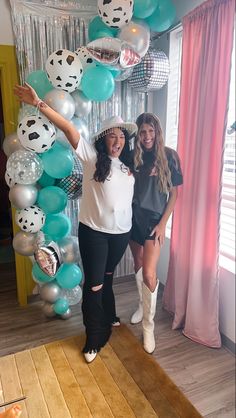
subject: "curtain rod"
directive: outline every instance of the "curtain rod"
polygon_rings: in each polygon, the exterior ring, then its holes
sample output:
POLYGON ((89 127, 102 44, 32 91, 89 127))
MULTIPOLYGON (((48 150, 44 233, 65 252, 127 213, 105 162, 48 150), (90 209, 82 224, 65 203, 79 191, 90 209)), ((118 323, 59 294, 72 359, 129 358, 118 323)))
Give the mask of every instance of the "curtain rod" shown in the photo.
POLYGON ((170 28, 163 32, 158 33, 151 38, 152 41, 160 38, 164 35, 169 33, 173 30, 178 28, 182 26, 182 22, 180 21, 178 22, 174 25, 170 27, 170 28))

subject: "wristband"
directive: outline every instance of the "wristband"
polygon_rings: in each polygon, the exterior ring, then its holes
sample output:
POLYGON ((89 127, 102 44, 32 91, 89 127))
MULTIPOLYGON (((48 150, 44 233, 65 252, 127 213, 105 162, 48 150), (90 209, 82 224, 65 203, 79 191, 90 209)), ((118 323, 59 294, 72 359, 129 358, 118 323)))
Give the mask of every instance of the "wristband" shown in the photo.
POLYGON ((39 110, 44 107, 46 107, 46 104, 40 99, 39 99, 36 105, 37 110, 39 110))

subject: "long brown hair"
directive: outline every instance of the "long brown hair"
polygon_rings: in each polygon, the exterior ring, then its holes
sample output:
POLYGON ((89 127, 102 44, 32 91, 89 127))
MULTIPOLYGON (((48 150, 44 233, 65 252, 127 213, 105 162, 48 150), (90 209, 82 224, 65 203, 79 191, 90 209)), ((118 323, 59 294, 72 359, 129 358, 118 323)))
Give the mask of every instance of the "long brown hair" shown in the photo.
POLYGON ((155 141, 152 152, 154 158, 152 167, 150 167, 150 174, 154 175, 156 176, 160 192, 168 193, 172 189, 171 174, 168 165, 168 161, 166 155, 162 127, 159 118, 155 115, 151 113, 143 113, 137 117, 136 123, 138 127, 138 132, 135 140, 134 155, 134 167, 137 172, 143 164, 143 158, 144 150, 141 144, 140 139, 139 133, 143 124, 147 124, 153 127, 155 131, 155 141))

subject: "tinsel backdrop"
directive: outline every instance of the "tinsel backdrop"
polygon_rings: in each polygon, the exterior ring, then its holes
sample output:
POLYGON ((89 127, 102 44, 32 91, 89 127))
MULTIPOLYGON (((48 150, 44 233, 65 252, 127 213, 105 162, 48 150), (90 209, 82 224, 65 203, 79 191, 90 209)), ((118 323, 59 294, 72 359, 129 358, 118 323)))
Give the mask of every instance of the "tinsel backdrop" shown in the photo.
MULTIPOLYGON (((97 13, 96 1, 86 0, 63 0, 10 0, 12 17, 15 39, 16 50, 19 67, 20 82, 23 83, 29 74, 33 71, 41 69, 45 69, 46 60, 51 53, 59 48, 63 48, 73 51, 79 47, 87 44, 88 38, 88 23, 97 13)), ((121 115, 124 120, 129 121, 135 121, 136 117, 145 110, 145 94, 137 92, 129 86, 127 82, 116 82, 115 92, 109 100, 102 102, 93 102, 92 110, 87 119, 87 124, 90 135, 98 129, 101 121, 113 115, 121 115)), ((65 212, 70 218, 72 225, 72 235, 77 235, 78 228, 79 200, 69 200, 65 212)), ((116 270, 116 276, 123 276, 133 272, 133 265, 132 258, 129 248, 116 270)))

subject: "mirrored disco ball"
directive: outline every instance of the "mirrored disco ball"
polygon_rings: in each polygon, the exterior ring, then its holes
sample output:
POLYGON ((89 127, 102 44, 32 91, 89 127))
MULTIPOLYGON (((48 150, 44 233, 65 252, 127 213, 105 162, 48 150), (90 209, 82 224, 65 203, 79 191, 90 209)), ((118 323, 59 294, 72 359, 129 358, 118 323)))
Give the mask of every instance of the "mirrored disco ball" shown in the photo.
POLYGON ((133 88, 141 92, 145 92, 162 88, 166 83, 168 79, 170 70, 169 62, 168 58, 164 52, 160 50, 157 50, 150 48, 142 60, 138 65, 134 67, 131 77, 128 78, 128 81, 133 88))
POLYGON ((56 182, 56 185, 66 192, 68 199, 72 200, 77 199, 82 196, 82 190, 83 170, 82 165, 80 161, 76 155, 74 155, 74 167, 72 173, 68 176, 56 182))

